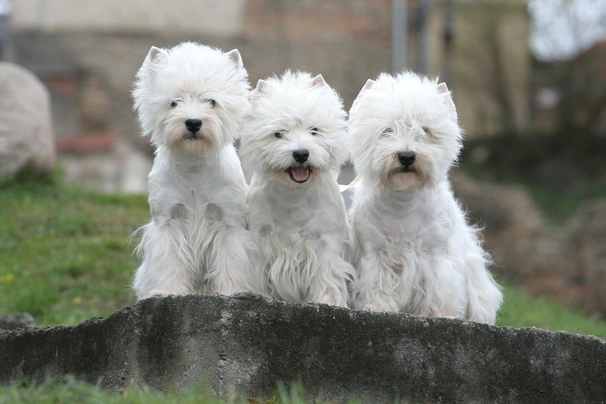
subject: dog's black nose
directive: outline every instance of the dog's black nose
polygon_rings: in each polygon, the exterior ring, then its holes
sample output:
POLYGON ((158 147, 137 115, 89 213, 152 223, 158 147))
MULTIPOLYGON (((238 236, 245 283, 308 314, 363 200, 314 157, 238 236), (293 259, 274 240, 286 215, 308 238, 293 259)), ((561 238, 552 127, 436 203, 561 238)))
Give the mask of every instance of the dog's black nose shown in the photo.
POLYGON ((202 121, 199 119, 187 119, 185 122, 185 127, 186 125, 187 130, 193 133, 199 131, 202 125, 202 121))
POLYGON ((398 158, 401 164, 406 167, 410 166, 414 163, 415 159, 415 153, 410 151, 399 152, 398 158))
POLYGON ((299 163, 303 163, 306 162, 309 156, 309 151, 306 149, 299 149, 294 151, 293 150, 292 156, 293 154, 293 158, 299 163))

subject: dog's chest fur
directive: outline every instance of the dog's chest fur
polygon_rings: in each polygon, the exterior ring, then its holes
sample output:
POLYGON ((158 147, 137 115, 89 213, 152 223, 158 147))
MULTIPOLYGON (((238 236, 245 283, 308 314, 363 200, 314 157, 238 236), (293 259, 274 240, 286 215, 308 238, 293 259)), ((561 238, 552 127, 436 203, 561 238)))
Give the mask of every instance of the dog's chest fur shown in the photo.
POLYGON ((210 159, 197 158, 186 161, 174 162, 170 157, 162 158, 156 158, 158 169, 154 166, 150 175, 150 195, 149 199, 153 218, 161 224, 170 224, 180 226, 198 227, 205 222, 214 221, 239 222, 243 225, 245 218, 245 186, 243 178, 238 178, 238 171, 231 172, 223 167, 219 170, 210 159))
POLYGON ((265 184, 261 186, 256 186, 252 183, 251 190, 252 197, 249 201, 251 212, 249 223, 251 231, 260 235, 269 243, 289 244, 289 248, 301 248, 303 241, 322 241, 328 238, 342 242, 346 224, 344 210, 340 207, 332 194, 336 193, 340 199, 335 185, 335 193, 316 185, 310 189, 292 189, 279 184, 265 184))
POLYGON ((365 203, 358 207, 354 220, 354 226, 360 238, 359 242, 367 248, 378 250, 384 250, 388 253, 398 254, 404 251, 409 251, 424 255, 438 255, 445 254, 452 227, 452 221, 447 211, 442 204, 436 203, 430 195, 423 195, 417 191, 406 193, 399 191, 386 191, 367 199, 365 203))

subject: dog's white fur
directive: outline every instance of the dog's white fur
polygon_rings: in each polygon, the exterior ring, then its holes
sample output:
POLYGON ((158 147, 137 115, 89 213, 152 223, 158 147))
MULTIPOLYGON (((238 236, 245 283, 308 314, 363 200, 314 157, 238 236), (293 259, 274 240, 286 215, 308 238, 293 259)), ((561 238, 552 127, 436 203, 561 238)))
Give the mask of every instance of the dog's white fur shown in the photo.
POLYGON ((354 198, 350 213, 354 243, 353 261, 358 272, 353 288, 356 307, 377 311, 400 311, 420 316, 452 317, 493 324, 502 300, 502 293, 487 268, 492 261, 482 247, 478 229, 468 225, 464 213, 454 197, 448 177, 448 170, 456 161, 462 145, 462 132, 457 123, 456 109, 445 84, 407 72, 394 76, 382 74, 375 80, 368 80, 352 106, 348 123, 352 157, 359 180, 354 187, 354 198), (400 152, 414 152, 415 162, 406 169, 399 159, 400 152))
POLYGON ((337 181, 341 165, 347 157, 345 144, 346 132, 346 116, 341 99, 320 75, 313 77, 309 73, 286 71, 281 78, 273 77, 259 82, 251 97, 252 115, 244 123, 240 153, 246 172, 252 175, 248 198, 250 210, 248 222, 250 230, 256 237, 262 257, 260 264, 269 294, 276 298, 293 302, 314 302, 346 306, 349 300, 347 284, 355 269, 344 259, 350 240, 347 216, 337 181), (293 151, 308 150, 308 159, 303 162, 296 162, 293 151), (291 168, 303 170, 303 174, 289 173, 291 168))
POLYGON ((237 49, 227 53, 207 46, 186 42, 168 50, 152 47, 137 75, 133 96, 143 134, 150 135, 156 151, 153 167, 149 175, 149 202, 152 220, 140 229, 142 236, 137 252, 142 256, 142 263, 136 273, 133 286, 138 299, 173 294, 196 293, 202 284, 210 284, 212 292, 225 294, 258 289, 249 260, 255 247, 251 235, 246 229, 246 197, 247 187, 233 142, 239 135, 240 124, 250 107, 248 99, 250 87, 247 74, 237 49), (184 123, 189 119, 199 119, 202 127, 196 132, 189 130, 184 123))

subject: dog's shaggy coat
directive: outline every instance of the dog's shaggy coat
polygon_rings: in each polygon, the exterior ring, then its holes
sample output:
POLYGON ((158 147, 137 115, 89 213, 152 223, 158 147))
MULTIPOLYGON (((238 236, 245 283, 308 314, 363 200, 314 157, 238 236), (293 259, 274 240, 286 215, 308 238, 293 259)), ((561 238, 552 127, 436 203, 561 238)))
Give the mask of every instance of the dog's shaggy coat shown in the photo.
POLYGON ((347 217, 337 181, 340 167, 347 155, 345 147, 346 127, 346 115, 340 98, 334 90, 328 86, 321 75, 312 78, 308 73, 287 71, 282 77, 260 80, 252 95, 252 113, 244 125, 240 152, 245 168, 252 176, 248 199, 250 209, 249 226, 258 243, 261 259, 258 266, 263 275, 268 293, 273 297, 293 302, 315 302, 346 306, 348 302, 347 280, 353 275, 353 267, 343 258, 350 243, 347 217))
POLYGON ((246 183, 233 142, 239 135, 240 124, 250 107, 248 99, 250 86, 239 52, 234 50, 225 54, 217 49, 193 43, 185 43, 168 50, 152 47, 137 75, 133 96, 143 134, 150 135, 156 151, 153 167, 149 175, 149 202, 152 220, 140 229, 141 241, 137 249, 143 261, 136 273, 133 285, 138 299, 161 295, 196 293, 204 283, 209 284, 212 292, 227 294, 258 289, 250 263, 250 257, 254 255, 254 244, 250 234, 246 229, 246 183))
POLYGON ((482 248, 478 229, 467 224, 465 214, 454 197, 448 177, 449 168, 454 164, 461 149, 462 132, 457 123, 456 109, 445 84, 406 72, 393 77, 387 74, 380 75, 377 80, 368 80, 352 106, 348 123, 351 140, 351 152, 358 179, 354 187, 354 198, 350 213, 354 243, 352 260, 357 268, 357 276, 353 286, 355 307, 378 311, 400 311, 420 316, 436 316, 453 317, 494 324, 502 298, 501 292, 487 268, 492 261, 482 248))

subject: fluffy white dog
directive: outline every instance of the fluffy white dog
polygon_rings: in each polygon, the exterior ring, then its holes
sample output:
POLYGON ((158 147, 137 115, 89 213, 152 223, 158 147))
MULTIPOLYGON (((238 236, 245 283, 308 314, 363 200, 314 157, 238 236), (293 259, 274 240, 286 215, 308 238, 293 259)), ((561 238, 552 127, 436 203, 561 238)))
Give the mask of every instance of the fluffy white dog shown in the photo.
POLYGON ((258 288, 248 259, 255 247, 250 233, 246 229, 246 197, 247 187, 233 142, 239 134, 240 124, 250 107, 248 77, 238 50, 224 53, 217 49, 193 43, 187 42, 168 50, 152 47, 137 75, 133 97, 144 136, 149 134, 157 150, 153 166, 149 176, 149 202, 152 218, 151 222, 141 228, 142 238, 137 250, 143 259, 134 279, 134 287, 138 299, 173 294, 195 293, 202 284, 209 284, 213 293, 229 294, 258 288))
POLYGON ((315 302, 341 306, 348 304, 348 282, 355 270, 344 258, 350 239, 346 212, 337 181, 341 164, 347 157, 345 145, 346 131, 346 116, 341 99, 320 75, 313 77, 307 73, 286 71, 281 78, 261 79, 251 96, 252 114, 244 124, 240 152, 245 168, 252 176, 248 197, 249 209, 249 228, 256 236, 262 258, 260 265, 269 294, 276 298, 293 302, 315 302))
POLYGON ((382 73, 376 81, 368 80, 352 106, 348 123, 351 140, 352 157, 358 177, 350 216, 352 222, 354 245, 354 261, 358 271, 354 289, 356 307, 378 311, 400 311, 420 316, 452 317, 494 324, 503 295, 486 267, 492 262, 482 248, 478 229, 467 224, 465 215, 453 195, 448 178, 448 170, 456 161, 461 148, 462 132, 457 123, 457 112, 446 85, 405 71, 395 77, 382 73))

